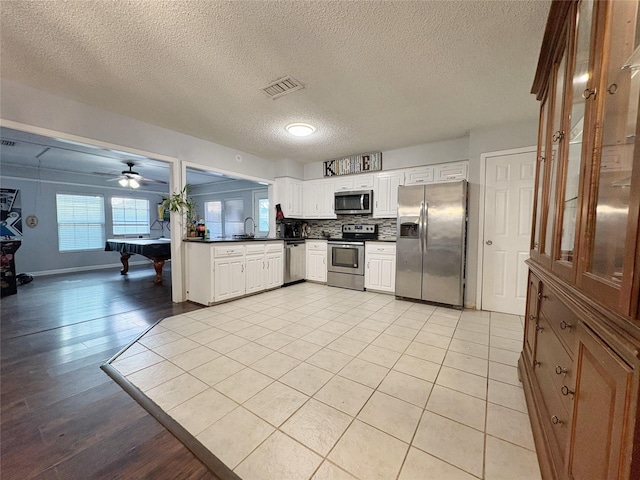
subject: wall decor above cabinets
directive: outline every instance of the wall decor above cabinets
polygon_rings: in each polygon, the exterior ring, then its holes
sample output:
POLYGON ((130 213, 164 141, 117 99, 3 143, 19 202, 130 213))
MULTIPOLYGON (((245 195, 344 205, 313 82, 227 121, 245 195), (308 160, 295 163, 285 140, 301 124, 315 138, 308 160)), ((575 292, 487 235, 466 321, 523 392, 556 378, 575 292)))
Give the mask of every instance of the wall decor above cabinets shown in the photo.
POLYGON ((324 176, 329 177, 341 175, 355 174, 382 170, 382 152, 373 152, 364 154, 354 155, 348 157, 326 161, 324 163, 324 176))

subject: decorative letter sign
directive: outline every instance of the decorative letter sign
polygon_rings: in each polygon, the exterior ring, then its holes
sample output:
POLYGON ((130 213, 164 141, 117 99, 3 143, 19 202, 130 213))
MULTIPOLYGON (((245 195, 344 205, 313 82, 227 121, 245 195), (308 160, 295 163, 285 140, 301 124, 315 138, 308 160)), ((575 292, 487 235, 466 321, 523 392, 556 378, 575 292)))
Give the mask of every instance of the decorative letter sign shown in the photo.
POLYGON ((382 170, 381 152, 370 153, 350 156, 345 158, 327 161, 324 162, 324 176, 327 177, 362 173, 382 170))

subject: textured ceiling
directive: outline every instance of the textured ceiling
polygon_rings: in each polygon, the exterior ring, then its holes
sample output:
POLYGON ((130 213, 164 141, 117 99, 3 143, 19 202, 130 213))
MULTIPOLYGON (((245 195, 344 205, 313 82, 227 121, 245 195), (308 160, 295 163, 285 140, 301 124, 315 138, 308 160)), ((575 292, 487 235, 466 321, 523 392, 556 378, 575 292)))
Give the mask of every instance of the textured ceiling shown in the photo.
POLYGON ((38 89, 271 159, 291 159, 305 163, 370 151, 386 150, 463 136, 475 128, 537 118, 537 105, 530 90, 550 2, 546 0, 354 1, 179 1, 77 1, 1 0, 1 24, 0 75, 38 89), (304 84, 306 88, 272 101, 260 88, 285 75, 291 75, 304 84), (288 136, 282 127, 295 120, 315 124, 318 132, 303 139, 288 136))

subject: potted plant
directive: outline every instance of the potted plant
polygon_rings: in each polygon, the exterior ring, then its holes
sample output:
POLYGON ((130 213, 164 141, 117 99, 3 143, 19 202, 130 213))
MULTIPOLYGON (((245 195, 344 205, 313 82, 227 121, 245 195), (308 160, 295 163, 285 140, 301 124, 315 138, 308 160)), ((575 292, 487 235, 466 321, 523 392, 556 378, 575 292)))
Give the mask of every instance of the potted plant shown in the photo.
POLYGON ((196 210, 196 202, 189 196, 191 189, 190 185, 186 184, 181 191, 172 194, 163 200, 162 204, 163 208, 171 212, 175 212, 179 213, 182 220, 180 221, 186 221, 187 233, 187 237, 196 236, 196 221, 197 217, 196 210))

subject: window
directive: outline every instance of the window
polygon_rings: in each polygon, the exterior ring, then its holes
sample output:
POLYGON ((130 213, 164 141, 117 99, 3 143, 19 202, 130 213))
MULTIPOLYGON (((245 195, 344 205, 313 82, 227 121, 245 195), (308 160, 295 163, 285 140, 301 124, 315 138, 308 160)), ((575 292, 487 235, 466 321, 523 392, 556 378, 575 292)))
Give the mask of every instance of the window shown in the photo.
POLYGON ((82 195, 56 194, 59 252, 95 249, 104 249, 105 242, 104 227, 104 199, 102 195, 82 195))
POLYGON ((267 190, 260 191, 254 191, 253 197, 254 199, 254 217, 256 220, 257 234, 262 234, 267 235, 269 231, 269 203, 267 190))
POLYGON ((146 235, 150 234, 150 226, 149 201, 145 199, 127 198, 112 197, 111 200, 113 231, 113 235, 146 235))
POLYGON ((244 207, 244 203, 242 199, 229 199, 227 200, 217 200, 204 203, 205 209, 205 223, 211 237, 222 236, 231 236, 237 234, 242 234, 244 231, 243 217, 244 207))

